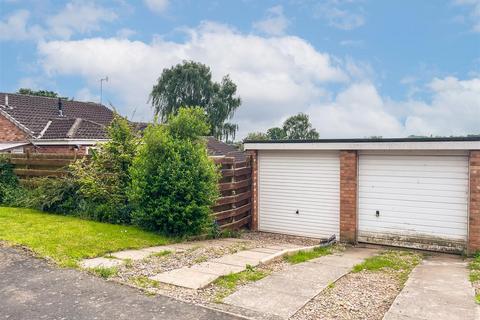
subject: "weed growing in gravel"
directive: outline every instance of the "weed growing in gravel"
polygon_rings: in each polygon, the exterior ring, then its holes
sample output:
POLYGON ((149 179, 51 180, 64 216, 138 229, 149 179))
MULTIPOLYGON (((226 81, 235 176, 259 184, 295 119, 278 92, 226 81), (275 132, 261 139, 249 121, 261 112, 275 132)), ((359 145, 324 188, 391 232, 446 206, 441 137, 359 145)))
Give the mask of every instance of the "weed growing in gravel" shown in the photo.
POLYGON ((133 260, 131 259, 127 259, 123 260, 125 261, 125 267, 128 268, 128 269, 133 267, 133 260))
POLYGON ((116 275, 118 273, 118 269, 115 267, 95 267, 97 268, 93 268, 89 269, 90 271, 99 276, 105 279, 107 279, 111 277, 116 275))
POLYGON ((214 299, 216 303, 221 303, 225 297, 231 294, 236 290, 237 286, 245 284, 249 282, 254 282, 259 280, 263 278, 269 274, 269 272, 258 270, 251 266, 247 265, 246 270, 238 273, 232 273, 228 275, 218 278, 214 283, 214 285, 220 288, 216 295, 214 299))
POLYGON ((476 290, 476 298, 475 298, 477 303, 480 304, 480 290, 479 288, 480 286, 476 285, 480 280, 480 252, 478 252, 470 263, 469 266, 470 270, 470 274, 469 276, 470 280, 474 285, 477 289, 476 290))
POLYGON ((359 272, 365 270, 376 272, 380 271, 391 270, 396 271, 403 285, 407 279, 409 274, 415 266, 419 264, 422 259, 422 255, 413 251, 393 250, 383 251, 381 254, 366 259, 361 263, 354 266, 352 272, 359 272))
POLYGON ((292 264, 296 264, 301 263, 306 261, 333 253, 333 247, 331 246, 326 246, 324 247, 317 247, 310 251, 300 251, 296 253, 291 255, 285 256, 285 260, 292 264))
POLYGON ((204 255, 200 256, 194 259, 194 263, 199 263, 206 262, 208 260, 208 256, 202 256, 204 255))
POLYGON ((131 283, 135 285, 136 286, 143 288, 156 287, 158 287, 159 283, 160 282, 147 278, 149 277, 143 276, 136 276, 138 277, 133 277, 129 279, 131 283))
POLYGON ((165 251, 162 251, 152 254, 151 257, 161 257, 169 255, 173 252, 168 250, 163 250, 165 251))

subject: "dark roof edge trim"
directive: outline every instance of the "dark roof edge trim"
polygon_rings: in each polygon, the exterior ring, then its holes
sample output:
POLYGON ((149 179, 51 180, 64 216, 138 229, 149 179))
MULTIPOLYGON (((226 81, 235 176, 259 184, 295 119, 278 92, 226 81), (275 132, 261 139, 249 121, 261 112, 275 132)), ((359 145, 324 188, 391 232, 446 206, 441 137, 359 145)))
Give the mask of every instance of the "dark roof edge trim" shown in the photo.
POLYGON ((260 144, 275 143, 376 143, 409 142, 447 142, 470 141, 480 141, 480 137, 439 137, 437 138, 393 138, 371 139, 366 138, 354 139, 321 139, 299 140, 247 140, 243 143, 256 143, 260 144))

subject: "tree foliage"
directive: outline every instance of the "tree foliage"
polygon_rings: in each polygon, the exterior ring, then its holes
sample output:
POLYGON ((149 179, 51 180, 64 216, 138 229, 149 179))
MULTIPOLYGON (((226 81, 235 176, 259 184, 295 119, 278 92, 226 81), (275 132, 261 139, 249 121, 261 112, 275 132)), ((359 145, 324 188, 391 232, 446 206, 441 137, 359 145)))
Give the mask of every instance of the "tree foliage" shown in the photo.
POLYGON ((103 144, 98 145, 90 160, 84 159, 78 161, 72 165, 72 172, 75 180, 79 186, 79 193, 85 200, 85 211, 93 218, 100 221, 106 221, 114 223, 130 223, 130 209, 127 194, 127 190, 130 183, 130 170, 136 151, 138 141, 128 121, 117 114, 115 114, 112 122, 108 128, 108 136, 110 140, 103 144))
POLYGON ((30 95, 47 97, 54 98, 59 98, 68 99, 65 97, 59 97, 61 96, 57 93, 53 91, 43 90, 38 90, 36 91, 29 88, 21 88, 16 92, 19 94, 30 95))
POLYGON ((211 207, 218 196, 218 180, 219 176, 215 164, 208 158, 205 142, 202 137, 207 134, 209 129, 208 120, 202 108, 180 108, 176 115, 170 115, 168 119, 168 125, 155 124, 148 127, 144 133, 143 143, 140 147, 130 170, 132 179, 130 198, 134 208, 132 215, 133 222, 144 228, 174 235, 196 234, 203 231, 205 227, 211 225, 211 207))
POLYGON ((205 111, 210 127, 208 134, 212 135, 218 139, 223 139, 234 138, 235 134, 238 129, 237 125, 226 121, 233 117, 234 113, 241 103, 240 98, 236 97, 236 86, 231 80, 228 75, 224 77, 220 83, 213 82, 210 68, 203 64, 191 61, 184 61, 183 63, 163 70, 162 74, 154 86, 150 96, 151 101, 156 113, 162 122, 166 122, 170 115, 175 115, 181 107, 187 106, 197 106, 201 108, 205 111))
POLYGON ((307 115, 303 113, 299 113, 299 114, 292 116, 285 120, 282 127, 275 127, 268 129, 266 133, 257 132, 249 133, 245 140, 294 140, 317 139, 319 138, 319 134, 312 126, 307 115))
POLYGON ((5 156, 0 155, 0 204, 8 204, 11 195, 18 186, 18 180, 16 176, 13 171, 13 166, 10 162, 8 158, 5 156))

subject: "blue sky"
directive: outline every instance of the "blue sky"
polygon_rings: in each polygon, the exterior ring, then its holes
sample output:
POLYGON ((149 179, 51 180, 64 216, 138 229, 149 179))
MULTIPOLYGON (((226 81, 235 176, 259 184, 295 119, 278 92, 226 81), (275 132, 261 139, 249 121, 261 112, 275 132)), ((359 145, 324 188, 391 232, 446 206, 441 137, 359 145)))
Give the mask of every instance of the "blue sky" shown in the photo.
POLYGON ((240 125, 238 139, 252 131, 260 131, 279 124, 288 116, 301 112, 309 114, 314 125, 324 138, 344 137, 428 135, 458 135, 480 132, 480 0, 370 1, 366 0, 206 1, 182 0, 108 1, 31 1, 0 0, 0 91, 14 92, 20 87, 53 90, 78 100, 99 101, 99 79, 108 76, 103 99, 134 120, 150 120, 153 109, 147 104, 148 94, 163 69, 186 59, 203 62, 211 67, 215 79, 219 80, 227 73, 238 86, 238 92, 243 102, 233 119, 240 125))

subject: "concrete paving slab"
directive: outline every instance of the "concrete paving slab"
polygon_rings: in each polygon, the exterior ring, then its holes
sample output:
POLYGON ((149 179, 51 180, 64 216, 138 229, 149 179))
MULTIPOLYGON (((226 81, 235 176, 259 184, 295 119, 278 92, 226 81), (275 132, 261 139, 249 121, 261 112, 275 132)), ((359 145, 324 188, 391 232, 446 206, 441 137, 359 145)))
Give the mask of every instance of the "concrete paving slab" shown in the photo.
POLYGON ((83 260, 80 264, 81 267, 86 269, 93 268, 99 268, 97 267, 105 268, 109 268, 118 266, 124 263, 122 260, 108 258, 100 257, 99 258, 87 259, 83 260))
POLYGON ((226 255, 219 258, 213 259, 212 262, 216 262, 231 265, 243 267, 245 268, 246 265, 256 266, 259 262, 259 259, 238 256, 236 255, 226 255))
POLYGON ((218 278, 218 275, 198 271, 187 267, 182 268, 173 270, 159 274, 150 278, 150 279, 158 281, 165 283, 187 288, 194 289, 200 289, 205 287, 213 281, 218 278))
POLYGON ((458 319, 469 320, 480 319, 480 308, 474 301, 474 291, 472 286, 468 280, 468 273, 467 264, 459 257, 442 255, 434 257, 428 258, 413 270, 402 291, 397 297, 388 312, 384 316, 383 320, 397 320, 418 319, 425 320, 429 319, 442 320, 458 319))
POLYGON ((111 253, 111 257, 112 256, 119 259, 141 260, 151 255, 153 253, 145 250, 126 250, 124 251, 123 251, 111 253))
POLYGON ((142 251, 146 251, 152 253, 157 253, 165 251, 178 252, 182 252, 185 250, 183 249, 171 246, 156 246, 154 247, 150 247, 141 249, 142 251))
POLYGON ((349 272, 354 265, 360 263, 366 257, 373 255, 379 251, 369 249, 366 251, 363 249, 352 248, 340 254, 331 256, 327 256, 316 259, 316 263, 308 262, 290 266, 286 269, 252 284, 243 287, 238 291, 226 298, 224 302, 235 306, 249 309, 259 312, 277 316, 281 318, 287 319, 293 315, 311 299, 333 282, 345 274, 349 272), (326 263, 321 262, 323 258, 328 258, 326 263))
POLYGON ((191 269, 201 272, 207 273, 214 274, 218 276, 222 276, 227 275, 232 273, 236 273, 240 272, 244 270, 244 267, 237 266, 224 264, 215 262, 205 262, 192 266, 191 269))
POLYGON ((255 249, 251 249, 251 251, 265 253, 272 254, 278 252, 278 250, 269 248, 253 248, 255 249))

